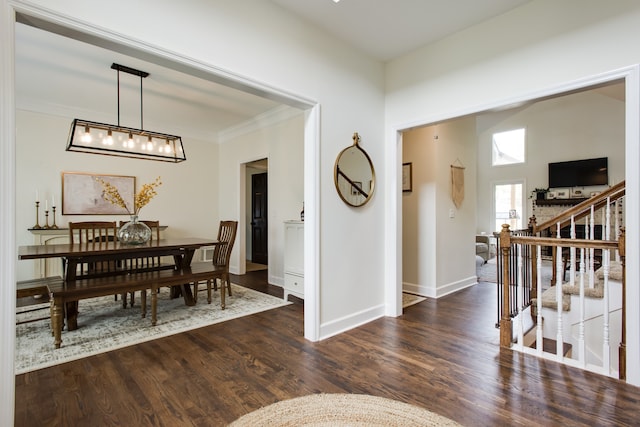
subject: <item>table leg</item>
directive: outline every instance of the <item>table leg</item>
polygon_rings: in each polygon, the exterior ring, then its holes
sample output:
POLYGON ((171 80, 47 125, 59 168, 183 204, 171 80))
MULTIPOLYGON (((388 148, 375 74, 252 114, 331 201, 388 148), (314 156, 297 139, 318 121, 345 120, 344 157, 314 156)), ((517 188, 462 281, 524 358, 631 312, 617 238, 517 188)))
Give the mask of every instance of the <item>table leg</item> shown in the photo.
POLYGON ((63 319, 63 303, 61 299, 55 298, 52 303, 51 312, 51 320, 54 338, 54 342, 55 348, 60 348, 61 344, 61 335, 63 319))
POLYGON ((78 328, 77 324, 78 310, 78 301, 72 301, 65 304, 66 312, 67 330, 70 331, 76 330, 78 328))
MULTIPOLYGON (((194 306, 196 303, 195 299, 191 290, 190 284, 186 283, 178 286, 172 286, 170 294, 171 298, 176 298, 180 296, 184 297, 185 305, 190 306, 194 306)), ((196 249, 186 249, 182 255, 174 255, 174 261, 177 269, 181 269, 190 266, 192 260, 196 249)))
POLYGON ((155 326, 157 322, 157 296, 158 294, 157 289, 153 288, 151 290, 151 322, 152 326, 155 326))

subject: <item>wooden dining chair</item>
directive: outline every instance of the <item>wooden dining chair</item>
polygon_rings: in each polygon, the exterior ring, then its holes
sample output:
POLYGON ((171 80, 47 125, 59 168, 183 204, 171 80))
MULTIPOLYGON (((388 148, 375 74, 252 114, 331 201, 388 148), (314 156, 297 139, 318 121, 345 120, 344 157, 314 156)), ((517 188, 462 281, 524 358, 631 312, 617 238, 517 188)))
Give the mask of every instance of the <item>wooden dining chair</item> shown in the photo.
MULTIPOLYGON (((237 231, 238 221, 221 221, 219 225, 218 235, 217 239, 219 244, 215 245, 212 263, 214 267, 210 279, 206 280, 207 288, 207 300, 209 304, 212 302, 212 284, 214 290, 217 290, 217 280, 220 279, 221 302, 222 309, 225 309, 225 287, 230 297, 232 294, 229 277, 229 266, 230 258, 234 244, 237 231)), ((194 285, 194 298, 197 303, 198 285, 198 281, 194 285)))
MULTIPOLYGON (((117 238, 117 227, 115 221, 93 221, 91 222, 69 222, 69 240, 71 244, 103 245, 106 247, 108 242, 114 242, 117 238)), ((117 267, 114 261, 99 261, 84 263, 78 265, 78 276, 99 274, 113 272, 117 267)))
MULTIPOLYGON (((138 258, 123 260, 129 264, 123 267, 126 269, 151 269, 159 267, 161 264, 161 256, 151 257, 138 258)), ((160 223, 156 220, 139 220, 140 223, 143 223, 151 229, 151 236, 150 241, 156 240, 160 240, 160 223)), ((143 308, 143 318, 146 311, 145 309, 146 303, 146 291, 141 291, 141 304, 143 308)), ((135 293, 131 291, 129 305, 133 306, 135 302, 135 293)), ((122 294, 122 302, 123 308, 126 308, 127 302, 127 294, 122 294)), ((119 221, 119 228, 124 225, 129 221, 119 221)))

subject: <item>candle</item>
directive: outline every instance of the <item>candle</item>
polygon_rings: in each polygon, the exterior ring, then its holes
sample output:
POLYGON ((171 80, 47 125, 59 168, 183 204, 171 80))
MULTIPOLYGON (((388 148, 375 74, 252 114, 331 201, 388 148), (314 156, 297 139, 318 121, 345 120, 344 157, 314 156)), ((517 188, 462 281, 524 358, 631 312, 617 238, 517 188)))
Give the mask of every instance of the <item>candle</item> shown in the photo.
POLYGON ((55 204, 55 197, 56 196, 52 195, 52 207, 53 207, 57 206, 55 204))
POLYGON ((39 197, 38 190, 36 190, 35 195, 35 201, 37 202, 39 201, 39 197))
POLYGON ((48 210, 48 202, 49 201, 45 200, 45 211, 48 210))

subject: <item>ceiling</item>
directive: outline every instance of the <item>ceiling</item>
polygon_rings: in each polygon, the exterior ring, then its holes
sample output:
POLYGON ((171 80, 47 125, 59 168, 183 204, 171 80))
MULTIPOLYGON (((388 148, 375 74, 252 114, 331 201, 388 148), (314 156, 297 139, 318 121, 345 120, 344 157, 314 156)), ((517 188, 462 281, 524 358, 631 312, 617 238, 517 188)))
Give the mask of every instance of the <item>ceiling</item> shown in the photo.
MULTIPOLYGON (((215 141, 221 132, 284 107, 281 103, 145 61, 28 25, 16 24, 16 101, 18 108, 28 110, 109 123, 118 123, 117 73, 109 67, 114 62, 148 72, 150 76, 143 80, 144 123, 140 126, 140 78, 121 73, 120 92, 120 125, 132 127, 142 127, 159 132, 215 141)), ((269 0, 298 17, 375 58, 385 61, 519 6, 530 0, 376 0, 373 7, 370 0, 341 0, 338 4, 331 0, 269 0)))
POLYGON ((270 0, 323 30, 332 34, 339 39, 381 61, 388 61, 437 40, 523 5, 531 0, 341 0, 337 3, 333 0, 270 0))

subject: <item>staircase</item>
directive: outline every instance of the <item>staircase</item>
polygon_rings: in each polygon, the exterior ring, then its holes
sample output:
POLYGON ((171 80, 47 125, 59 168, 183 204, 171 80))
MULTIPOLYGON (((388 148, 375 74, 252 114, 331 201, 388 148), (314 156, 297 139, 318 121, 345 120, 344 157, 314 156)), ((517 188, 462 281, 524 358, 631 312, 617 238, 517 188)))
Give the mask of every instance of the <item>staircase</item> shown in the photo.
POLYGON ((625 332, 625 266, 625 232, 622 226, 623 216, 621 212, 625 187, 623 182, 606 191, 567 210, 557 217, 538 226, 533 217, 528 229, 513 231, 505 224, 498 237, 500 250, 498 263, 499 313, 499 326, 501 330, 501 346, 613 377, 624 379, 626 366, 625 332), (543 268, 549 268, 549 263, 553 272, 550 284, 542 282, 543 268), (585 238, 576 239, 576 225, 584 223, 585 238), (561 230, 569 228, 571 238, 561 238, 561 230), (600 235, 595 234, 596 222, 599 222, 600 235))

